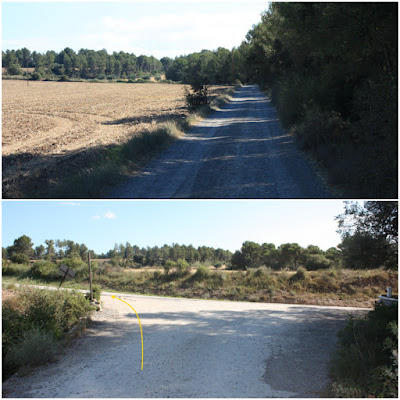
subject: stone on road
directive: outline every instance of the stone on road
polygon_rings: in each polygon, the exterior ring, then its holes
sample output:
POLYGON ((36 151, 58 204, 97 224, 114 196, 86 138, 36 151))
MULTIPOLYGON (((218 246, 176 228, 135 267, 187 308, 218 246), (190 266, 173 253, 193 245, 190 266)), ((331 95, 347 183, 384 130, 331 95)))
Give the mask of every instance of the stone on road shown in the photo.
POLYGON ((143 330, 144 352, 144 367, 141 371, 141 341, 138 321, 132 309, 122 302, 111 298, 110 294, 103 294, 102 299, 105 311, 94 314, 94 322, 81 337, 65 350, 57 362, 45 365, 24 376, 13 376, 3 384, 3 397, 79 398, 84 397, 107 398, 161 398, 274 397, 323 397, 328 381, 326 366, 337 339, 336 332, 343 327, 349 313, 364 314, 367 310, 335 307, 327 307, 167 298, 121 294, 117 295, 131 305, 139 315, 143 330))
POLYGON ((117 198, 325 198, 332 196, 304 155, 296 146, 293 138, 281 128, 276 111, 269 100, 259 89, 257 85, 248 85, 239 89, 228 104, 192 128, 190 132, 164 152, 136 175, 119 187, 110 192, 106 197, 117 198))

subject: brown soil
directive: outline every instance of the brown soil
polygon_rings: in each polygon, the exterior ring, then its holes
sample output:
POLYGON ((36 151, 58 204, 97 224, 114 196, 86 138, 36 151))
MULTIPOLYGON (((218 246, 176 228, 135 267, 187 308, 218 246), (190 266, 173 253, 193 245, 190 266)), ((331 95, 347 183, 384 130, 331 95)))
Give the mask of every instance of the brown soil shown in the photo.
MULTIPOLYGON (((12 189, 17 183, 38 178, 40 176, 56 179, 61 170, 55 166, 61 166, 69 169, 83 167, 86 159, 108 145, 121 143, 146 130, 154 130, 158 124, 172 118, 180 119, 187 115, 184 100, 184 85, 156 84, 92 83, 80 82, 32 82, 5 80, 3 84, 2 101, 2 144, 3 166, 3 190, 8 197, 18 197, 18 192, 12 189)), ((219 94, 223 87, 215 87, 211 89, 212 95, 219 94)))

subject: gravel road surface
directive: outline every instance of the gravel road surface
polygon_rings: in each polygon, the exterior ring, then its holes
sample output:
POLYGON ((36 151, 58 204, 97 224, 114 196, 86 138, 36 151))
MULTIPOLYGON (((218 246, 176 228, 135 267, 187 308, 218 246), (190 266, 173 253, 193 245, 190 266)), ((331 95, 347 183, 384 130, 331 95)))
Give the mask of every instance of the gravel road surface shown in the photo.
POLYGON ((136 175, 121 186, 111 191, 106 197, 117 198, 327 198, 332 196, 304 155, 296 146, 292 137, 281 128, 276 112, 270 101, 259 89, 257 85, 248 85, 239 89, 232 100, 226 106, 198 124, 187 134, 136 175))
POLYGON ((328 381, 326 363, 336 342, 336 331, 343 327, 349 313, 362 315, 367 310, 335 307, 326 307, 166 298, 123 294, 118 296, 132 306, 139 315, 143 329, 144 349, 144 367, 141 371, 141 344, 139 324, 135 314, 129 306, 105 293, 102 298, 104 308, 102 312, 95 313, 93 323, 82 336, 66 349, 57 362, 37 368, 25 377, 15 375, 3 384, 3 397, 26 397, 65 398, 69 397, 156 398, 280 397, 322 397, 328 381))

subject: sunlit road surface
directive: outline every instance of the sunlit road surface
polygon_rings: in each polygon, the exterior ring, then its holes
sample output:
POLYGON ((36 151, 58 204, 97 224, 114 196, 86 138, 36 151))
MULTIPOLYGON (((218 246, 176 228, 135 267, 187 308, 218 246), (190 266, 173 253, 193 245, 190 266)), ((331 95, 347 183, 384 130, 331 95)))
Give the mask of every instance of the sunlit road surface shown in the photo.
POLYGON ((164 152, 139 173, 119 187, 111 191, 106 197, 117 198, 329 198, 331 194, 307 160, 305 156, 296 146, 293 138, 281 128, 276 111, 269 100, 259 89, 257 85, 247 85, 238 90, 231 102, 191 129, 189 133, 164 152))
POLYGON ((344 326, 349 314, 362 315, 366 313, 366 309, 202 300, 168 298, 120 294, 116 295, 135 308, 140 318, 143 330, 144 356, 144 367, 141 371, 141 341, 138 320, 131 308, 122 302, 111 298, 111 294, 104 294, 102 298, 104 310, 93 315, 94 322, 83 335, 64 351, 57 362, 37 368, 27 376, 13 377, 3 384, 3 397, 45 397, 49 398, 82 397, 140 398, 155 397, 195 398, 242 397, 325 397, 328 380, 327 363, 337 340, 336 332, 344 326))

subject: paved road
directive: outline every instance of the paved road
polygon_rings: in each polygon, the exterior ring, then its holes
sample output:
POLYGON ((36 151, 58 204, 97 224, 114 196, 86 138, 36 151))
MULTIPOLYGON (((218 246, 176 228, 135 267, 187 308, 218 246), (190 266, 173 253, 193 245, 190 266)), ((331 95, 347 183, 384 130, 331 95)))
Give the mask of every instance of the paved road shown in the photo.
POLYGON ((321 181, 307 161, 304 155, 296 146, 292 137, 283 131, 280 126, 276 112, 270 101, 259 89, 257 85, 247 85, 237 91, 232 101, 222 109, 200 123, 138 174, 121 186, 110 192, 107 197, 116 198, 324 198, 331 197, 330 192, 321 181))
POLYGON ((104 311, 95 314, 93 325, 67 349, 58 362, 38 368, 28 376, 14 376, 3 384, 3 397, 33 397, 64 398, 68 397, 157 398, 276 397, 321 397, 328 382, 326 362, 336 342, 336 331, 343 327, 349 313, 363 314, 367 310, 333 307, 299 306, 292 305, 163 298, 132 295, 118 295, 135 309, 139 315, 143 329, 144 347, 144 367, 141 371, 141 345, 139 325, 135 313, 125 304, 105 293, 103 299, 104 311))

